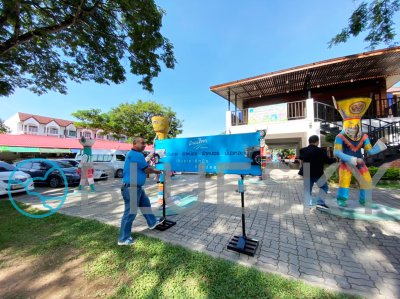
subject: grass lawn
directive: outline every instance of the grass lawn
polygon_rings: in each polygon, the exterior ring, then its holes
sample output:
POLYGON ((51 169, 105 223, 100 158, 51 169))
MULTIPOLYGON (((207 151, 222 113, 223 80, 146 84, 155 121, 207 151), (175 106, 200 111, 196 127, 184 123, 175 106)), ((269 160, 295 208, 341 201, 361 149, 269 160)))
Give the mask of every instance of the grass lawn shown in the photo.
POLYGON ((140 235, 133 235, 139 239, 133 247, 115 245, 119 229, 99 222, 71 217, 58 214, 42 219, 33 219, 20 215, 6 199, 0 201, 0 298, 70 298, 197 298, 356 298, 352 296, 326 291, 295 280, 289 280, 276 275, 263 273, 257 270, 166 243, 159 240, 140 235))

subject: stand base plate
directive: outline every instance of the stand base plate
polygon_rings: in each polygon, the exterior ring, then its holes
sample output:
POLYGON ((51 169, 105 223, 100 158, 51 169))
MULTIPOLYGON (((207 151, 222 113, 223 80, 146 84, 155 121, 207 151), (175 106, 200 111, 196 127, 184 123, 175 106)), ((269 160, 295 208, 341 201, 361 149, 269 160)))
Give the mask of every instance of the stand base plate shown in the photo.
POLYGON ((227 246, 227 249, 230 250, 245 254, 250 256, 254 256, 258 246, 259 242, 258 240, 252 239, 247 237, 239 236, 234 236, 231 240, 227 246), (244 245, 243 241, 245 241, 244 245))
POLYGON ((162 224, 158 225, 155 229, 160 231, 164 231, 168 229, 176 224, 176 222, 168 220, 165 220, 162 224))

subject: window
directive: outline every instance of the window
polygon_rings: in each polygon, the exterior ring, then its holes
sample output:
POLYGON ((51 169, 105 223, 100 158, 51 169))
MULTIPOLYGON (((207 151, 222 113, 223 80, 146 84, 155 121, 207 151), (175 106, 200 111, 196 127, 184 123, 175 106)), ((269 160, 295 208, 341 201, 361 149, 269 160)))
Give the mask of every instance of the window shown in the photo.
POLYGON ((68 136, 71 137, 76 137, 77 136, 77 132, 75 131, 73 131, 69 130, 68 132, 68 136))
POLYGON ((0 161, 0 172, 3 172, 12 171, 16 168, 14 166, 7 163, 3 162, 0 161))
POLYGON ((103 155, 96 155, 98 154, 94 155, 93 154, 92 161, 97 162, 103 162, 103 155))
POLYGON ((33 163, 31 168, 34 170, 40 170, 42 167, 40 162, 35 162, 33 163))
POLYGON ((112 155, 108 154, 95 154, 94 156, 93 154, 92 161, 95 162, 110 162, 112 159, 112 155))
POLYGON ((125 161, 125 156, 121 154, 117 154, 116 156, 116 160, 119 161, 125 161))
POLYGON ((27 130, 29 133, 37 133, 38 131, 38 127, 33 125, 28 125, 27 130))
POLYGON ((58 129, 56 128, 49 128, 49 133, 53 135, 57 135, 58 133, 58 129))
POLYGON ((103 156, 104 162, 110 162, 111 161, 113 156, 110 154, 106 155, 103 155, 104 157, 103 156))
POLYGON ((102 132, 98 132, 97 135, 97 139, 105 139, 105 134, 104 136, 102 132))
POLYGON ((87 138, 91 138, 91 132, 83 132, 83 137, 87 138))
POLYGON ((20 162, 22 163, 18 163, 17 166, 19 169, 20 170, 30 170, 32 165, 32 162, 20 162))
MULTIPOLYGON (((72 167, 71 165, 65 162, 61 161, 54 161, 56 165, 57 164, 59 167, 64 168, 68 168, 72 167)), ((54 166, 52 165, 51 165, 52 167, 54 166)))

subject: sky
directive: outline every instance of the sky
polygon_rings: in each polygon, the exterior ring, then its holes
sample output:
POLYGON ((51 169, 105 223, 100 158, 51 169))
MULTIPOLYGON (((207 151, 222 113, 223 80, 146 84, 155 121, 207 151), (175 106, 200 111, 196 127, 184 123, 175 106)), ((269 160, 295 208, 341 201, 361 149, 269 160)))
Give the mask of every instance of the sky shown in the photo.
MULTIPOLYGON (((210 91, 211 86, 317 61, 368 51, 367 45, 363 40, 363 35, 353 39, 346 43, 328 49, 328 41, 345 26, 351 13, 357 6, 360 1, 346 0, 302 0, 273 1, 269 0, 210 0, 196 1, 192 0, 178 1, 156 0, 157 4, 165 10, 162 32, 174 45, 175 56, 178 62, 174 70, 164 68, 157 79, 153 80, 154 94, 144 91, 138 82, 141 78, 131 75, 127 76, 127 81, 122 84, 102 85, 91 82, 76 83, 68 82, 68 94, 64 95, 52 92, 39 96, 27 90, 19 89, 11 96, 0 99, 0 118, 5 120, 17 112, 21 112, 74 120, 70 114, 78 110, 96 108, 105 112, 123 102, 134 102, 139 99, 147 101, 152 100, 172 108, 183 121, 183 133, 178 137, 190 137, 219 134, 225 131, 225 113, 228 107, 227 101, 210 91)), ((129 66, 126 60, 122 62, 128 70, 129 66)))

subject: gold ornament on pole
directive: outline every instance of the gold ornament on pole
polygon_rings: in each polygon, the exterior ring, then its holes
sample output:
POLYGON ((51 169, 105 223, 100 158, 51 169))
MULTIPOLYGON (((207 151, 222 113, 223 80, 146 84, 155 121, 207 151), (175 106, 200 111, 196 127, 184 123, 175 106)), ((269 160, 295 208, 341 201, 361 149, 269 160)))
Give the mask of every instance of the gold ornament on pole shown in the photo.
POLYGON ((155 116, 151 118, 153 128, 157 136, 157 139, 166 139, 169 131, 170 123, 170 119, 166 117, 160 116, 155 116))

